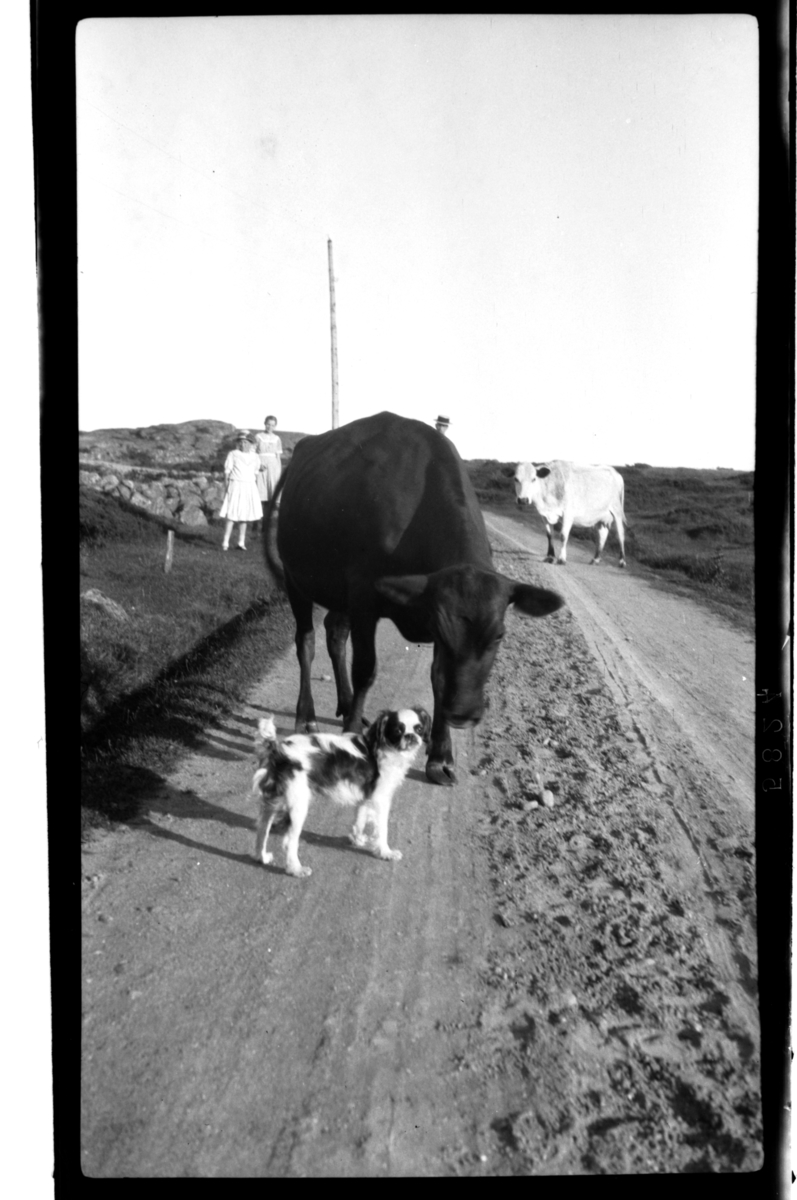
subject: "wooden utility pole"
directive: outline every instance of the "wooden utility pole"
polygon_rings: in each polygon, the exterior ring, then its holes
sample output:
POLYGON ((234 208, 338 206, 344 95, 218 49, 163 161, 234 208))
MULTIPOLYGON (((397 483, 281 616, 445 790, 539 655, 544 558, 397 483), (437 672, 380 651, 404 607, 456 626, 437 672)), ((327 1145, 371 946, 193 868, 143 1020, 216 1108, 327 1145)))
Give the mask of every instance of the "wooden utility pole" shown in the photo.
POLYGON ((338 390, 338 371, 337 348, 336 317, 332 241, 328 238, 329 287, 330 291, 330 312, 331 346, 332 398, 332 429, 337 428, 339 423, 338 390))

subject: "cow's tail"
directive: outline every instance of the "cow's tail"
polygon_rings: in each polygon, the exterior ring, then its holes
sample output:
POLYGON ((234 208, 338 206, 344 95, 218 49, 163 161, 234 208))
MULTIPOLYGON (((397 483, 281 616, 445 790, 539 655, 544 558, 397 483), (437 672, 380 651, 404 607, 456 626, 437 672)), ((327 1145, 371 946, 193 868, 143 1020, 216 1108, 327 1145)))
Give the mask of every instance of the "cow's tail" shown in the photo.
POLYGON ((263 547, 266 566, 279 586, 285 588, 285 575, 283 567, 276 555, 274 524, 274 515, 279 507, 277 503, 284 484, 287 473, 287 469, 281 475, 269 503, 264 517, 263 534, 263 547))

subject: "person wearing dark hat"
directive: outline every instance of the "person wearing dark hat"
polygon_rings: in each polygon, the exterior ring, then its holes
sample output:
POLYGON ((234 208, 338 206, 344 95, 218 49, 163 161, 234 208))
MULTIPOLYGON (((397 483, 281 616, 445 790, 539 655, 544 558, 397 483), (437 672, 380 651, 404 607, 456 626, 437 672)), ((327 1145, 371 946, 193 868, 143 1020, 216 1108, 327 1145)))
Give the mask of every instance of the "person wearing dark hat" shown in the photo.
POLYGON ((233 525, 239 523, 238 550, 246 550, 246 524, 261 519, 262 511, 256 480, 260 465, 259 458, 253 451, 247 430, 239 430, 236 435, 236 448, 227 455, 224 466, 226 490, 219 516, 225 520, 225 529, 222 546, 223 551, 228 551, 233 525))
POLYGON ((450 423, 449 418, 445 416, 438 416, 435 423, 435 429, 446 437, 450 423))

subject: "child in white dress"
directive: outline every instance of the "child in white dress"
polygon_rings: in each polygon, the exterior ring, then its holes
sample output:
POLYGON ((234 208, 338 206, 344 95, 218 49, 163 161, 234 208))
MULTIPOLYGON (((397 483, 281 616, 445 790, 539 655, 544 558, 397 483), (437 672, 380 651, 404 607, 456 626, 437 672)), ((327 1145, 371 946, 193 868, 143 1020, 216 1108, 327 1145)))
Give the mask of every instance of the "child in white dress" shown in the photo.
POLYGON ((259 456, 251 450, 247 431, 241 430, 237 436, 237 448, 227 455, 224 466, 226 491, 219 515, 226 520, 222 549, 228 551, 233 524, 239 523, 238 549, 245 550, 246 526, 247 522, 259 520, 263 514, 256 480, 260 467, 259 456))

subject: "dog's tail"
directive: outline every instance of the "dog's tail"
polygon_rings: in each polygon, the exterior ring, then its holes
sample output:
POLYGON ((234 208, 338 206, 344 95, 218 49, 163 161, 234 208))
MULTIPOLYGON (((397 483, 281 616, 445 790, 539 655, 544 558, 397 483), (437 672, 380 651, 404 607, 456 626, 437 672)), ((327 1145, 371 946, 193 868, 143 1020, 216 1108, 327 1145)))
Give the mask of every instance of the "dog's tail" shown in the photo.
POLYGON ((280 817, 281 800, 284 790, 285 775, 296 766, 280 744, 272 715, 268 714, 258 722, 258 730, 255 740, 255 748, 257 763, 252 782, 251 795, 259 798, 266 811, 277 815, 277 826, 284 822, 284 814, 280 817))
POLYGON ((262 541, 266 565, 277 583, 284 588, 285 584, 285 576, 283 567, 276 557, 275 547, 273 543, 273 518, 277 508, 277 503, 288 473, 289 467, 280 476, 275 490, 270 500, 264 517, 263 536, 262 541))
POLYGON ((265 742, 271 742, 279 740, 278 739, 273 713, 267 713, 265 717, 261 718, 258 723, 258 731, 257 740, 261 740, 265 742))
POLYGON ((269 758, 271 750, 278 745, 278 737, 273 714, 267 713, 265 717, 260 719, 254 739, 254 747, 255 755, 260 766, 264 765, 265 761, 269 758))

